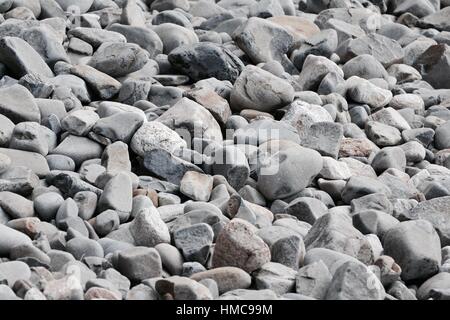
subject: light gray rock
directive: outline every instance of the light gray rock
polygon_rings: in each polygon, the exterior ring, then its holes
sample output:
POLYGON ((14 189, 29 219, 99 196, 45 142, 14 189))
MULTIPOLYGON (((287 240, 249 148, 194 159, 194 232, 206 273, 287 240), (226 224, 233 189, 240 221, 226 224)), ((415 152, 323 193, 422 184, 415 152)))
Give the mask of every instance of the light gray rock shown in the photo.
POLYGON ((402 270, 401 276, 403 280, 425 279, 437 273, 441 263, 440 244, 439 236, 430 222, 423 220, 416 220, 403 222, 392 228, 386 233, 383 241, 384 253, 394 258, 400 266, 402 270))
POLYGON ((258 147, 262 155, 260 161, 262 165, 259 171, 257 186, 259 191, 268 199, 272 200, 285 198, 301 191, 310 184, 310 183, 321 170, 323 162, 318 152, 310 149, 304 148, 293 142, 285 140, 272 140, 258 147), (280 162, 280 155, 284 155, 283 156, 280 162))
POLYGON ((287 105, 293 101, 294 97, 294 88, 286 81, 281 79, 262 69, 250 65, 245 68, 235 83, 231 95, 231 101, 230 101, 232 109, 237 110, 249 109, 267 112, 272 112, 287 105))
MULTIPOLYGON (((36 103, 35 103, 33 95, 24 87, 15 83, 14 85, 8 87, 0 88, 0 114, 9 118, 12 122, 17 123, 25 121, 29 121, 40 122, 41 117, 39 109, 36 103)), ((9 122, 5 120, 1 121, 8 124, 1 130, 5 130, 5 141, 9 141, 10 136, 8 126, 9 122)))
POLYGON ((29 73, 33 73, 45 77, 53 77, 54 75, 52 71, 35 49, 23 39, 16 37, 3 37, 0 41, 0 62, 1 62, 9 66, 16 76, 21 77, 29 73))

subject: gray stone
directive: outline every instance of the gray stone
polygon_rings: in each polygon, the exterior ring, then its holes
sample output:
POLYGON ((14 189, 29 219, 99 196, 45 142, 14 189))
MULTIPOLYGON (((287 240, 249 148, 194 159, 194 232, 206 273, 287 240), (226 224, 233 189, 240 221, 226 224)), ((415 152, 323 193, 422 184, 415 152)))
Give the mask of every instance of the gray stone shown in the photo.
POLYGON ((212 243, 214 235, 212 229, 209 225, 204 223, 199 224, 195 224, 187 227, 177 229, 173 234, 173 239, 176 247, 182 252, 184 257, 186 261, 196 261, 204 265, 208 259, 210 247, 212 243))
POLYGON ((103 43, 96 51, 89 62, 90 66, 113 77, 120 77, 139 70, 148 62, 148 54, 136 44, 122 43, 103 43))
POLYGON ((80 260, 85 257, 104 257, 104 252, 102 247, 99 243, 94 240, 82 237, 77 237, 68 241, 66 246, 67 252, 71 253, 75 258, 75 259, 80 260))
POLYGON ((128 43, 133 43, 138 45, 147 50, 150 55, 150 58, 152 58, 159 54, 163 52, 163 43, 157 34, 152 30, 148 28, 141 26, 132 26, 115 23, 107 28, 109 31, 113 31, 122 34, 126 38, 128 43))
POLYGON ((294 39, 285 29, 270 21, 255 17, 251 17, 247 22, 240 27, 234 32, 233 37, 237 45, 249 56, 253 63, 268 62, 274 60, 281 62, 283 64, 287 59, 285 55, 293 43, 294 39))
POLYGON ((103 150, 100 144, 85 137, 81 137, 73 135, 68 135, 56 148, 52 150, 51 154, 57 154, 64 155, 70 157, 78 167, 81 163, 87 160, 96 158, 100 158, 103 150))
POLYGON ((404 56, 404 54, 401 46, 394 40, 379 34, 373 33, 354 39, 349 39, 340 45, 336 52, 344 63, 357 56, 365 54, 370 54, 382 64, 386 68, 396 63, 401 63, 404 56))
POLYGON ((186 45, 191 45, 199 42, 198 38, 194 31, 172 23, 164 23, 164 24, 153 26, 153 32, 154 30, 161 40, 163 44, 163 53, 168 54, 174 49, 181 46, 186 45))
POLYGON ((232 109, 237 110, 250 109, 267 112, 271 112, 287 105, 293 101, 294 95, 294 90, 288 82, 277 77, 266 71, 254 66, 247 66, 236 81, 233 88, 230 101, 232 109))
POLYGON ((450 196, 445 196, 421 202, 416 206, 407 211, 403 212, 408 219, 422 219, 427 220, 432 223, 434 227, 438 232, 442 245, 450 245, 450 231, 449 227, 450 223, 448 212, 450 204, 450 196))
POLYGON ((94 92, 103 100, 107 100, 113 97, 120 91, 121 85, 118 81, 108 75, 104 73, 99 71, 92 67, 87 65, 75 65, 70 68, 70 73, 79 77, 83 79, 94 92))
POLYGON ((136 247, 127 250, 119 251, 117 259, 117 269, 130 280, 139 282, 146 279, 160 277, 162 272, 162 266, 161 259, 156 248, 136 247))
POLYGON ((58 210, 64 201, 63 197, 59 194, 54 192, 48 192, 42 194, 35 198, 33 203, 36 214, 39 218, 45 221, 50 221, 55 218, 58 210))
POLYGON ((373 257, 369 243, 362 233, 353 227, 350 218, 344 217, 340 214, 336 214, 328 213, 319 218, 314 224, 304 240, 307 250, 310 250, 314 248, 325 248, 329 249, 352 256, 365 263, 369 263, 373 261, 373 257))
POLYGON ((398 147, 385 147, 377 153, 373 159, 371 164, 375 171, 379 174, 383 173, 386 169, 394 168, 404 172, 406 165, 406 158, 405 153, 402 148, 398 147))
POLYGON ((386 233, 383 241, 384 253, 394 258, 397 264, 402 268, 401 278, 406 281, 418 279, 425 279, 437 273, 441 264, 440 241, 437 233, 430 222, 423 220, 416 220, 403 222, 392 228, 386 233))
POLYGON ((10 261, 6 262, 0 263, 0 278, 1 282, 6 281, 6 284, 12 288, 17 281, 29 280, 31 276, 31 272, 28 265, 21 261, 10 261))
POLYGON ((169 182, 174 184, 179 185, 185 173, 189 171, 194 171, 202 173, 201 169, 195 165, 189 162, 175 156, 163 149, 151 149, 145 153, 144 162, 144 166, 150 173, 155 175, 169 182))
POLYGON ((127 220, 131 212, 132 208, 132 183, 130 177, 126 173, 120 172, 110 179, 105 186, 102 194, 99 199, 98 206, 99 210, 102 211, 109 209, 115 210, 118 214, 122 222, 127 220))
POLYGON ((296 276, 297 272, 296 271, 281 264, 273 262, 268 262, 259 269, 255 274, 255 280, 256 288, 259 290, 269 289, 275 292, 276 294, 281 295, 292 291, 295 286, 296 276))
POLYGON ((303 147, 312 149, 318 151, 322 156, 326 156, 334 158, 337 158, 338 156, 341 141, 344 135, 343 129, 342 125, 338 123, 328 122, 316 122, 311 125, 306 131, 306 135, 302 138, 300 143, 303 147))
POLYGON ((98 114, 91 110, 74 110, 61 120, 61 125, 64 130, 70 133, 75 135, 82 136, 86 135, 100 118, 99 118, 98 114))
POLYGON ((213 298, 211 293, 208 288, 198 282, 188 278, 176 276, 173 276, 168 278, 157 280, 155 285, 156 289, 161 296, 168 295, 175 300, 212 300, 213 298))
MULTIPOLYGON (((32 95, 26 88, 17 84, 8 87, 0 88, 0 114, 9 118, 12 122, 17 123, 25 121, 29 121, 40 122, 41 115, 32 95)), ((5 126, 5 140, 9 142, 10 136, 8 126, 5 126)))
POLYGON ((213 177, 208 175, 202 174, 195 171, 187 171, 180 182, 180 192, 195 201, 209 201, 211 193, 213 186, 213 177))
POLYGON ((201 43, 178 47, 171 51, 168 57, 169 61, 174 68, 187 75, 195 81, 208 78, 213 77, 219 80, 228 80, 233 83, 238 77, 244 67, 243 63, 231 51, 224 47, 208 42, 199 42, 201 43))
POLYGON ((306 265, 299 270, 296 276, 296 292, 312 298, 319 299, 324 299, 328 289, 331 283, 332 277, 326 265, 320 260, 319 261, 306 265))
POLYGON ((297 217, 300 221, 304 221, 312 225, 313 225, 318 218, 322 216, 328 212, 328 208, 319 200, 314 198, 306 197, 300 197, 289 203, 285 210, 287 214, 297 217))
POLYGON ((136 131, 131 140, 130 146, 135 153, 142 157, 144 156, 146 152, 156 148, 160 148, 171 153, 176 149, 186 147, 186 142, 174 131, 160 122, 154 121, 146 122, 136 131))
POLYGON ((321 170, 323 162, 318 152, 310 149, 304 148, 293 142, 285 140, 272 140, 258 147, 262 155, 260 162, 264 165, 260 168, 257 186, 259 191, 268 199, 272 200, 285 198, 301 191, 310 184, 310 183, 321 170), (282 153, 283 155, 281 162, 279 157, 282 153))
POLYGON ((251 284, 251 279, 250 275, 241 269, 234 267, 220 267, 205 271, 196 273, 191 276, 191 279, 198 281, 205 279, 213 279, 217 283, 220 294, 233 290, 240 289, 244 289, 248 288, 251 284))
POLYGON ((0 61, 5 64, 8 65, 11 70, 16 76, 21 77, 29 73, 34 73, 44 77, 53 77, 54 75, 52 71, 39 54, 33 48, 30 44, 20 38, 14 37, 3 37, 0 42, 0 61))
POLYGON ((204 107, 197 103, 186 98, 183 98, 160 116, 157 121, 162 123, 171 129, 177 131, 178 129, 182 133, 188 131, 191 139, 195 137, 206 139, 209 139, 220 142, 222 141, 222 133, 219 125, 212 115, 204 107))
POLYGON ((385 291, 381 283, 373 272, 363 264, 358 262, 348 261, 338 268, 335 273, 327 292, 325 299, 330 300, 383 300, 385 296, 385 291))
POLYGON ((160 243, 170 243, 171 237, 168 229, 166 225, 162 219, 157 209, 152 206, 152 207, 141 210, 130 224, 129 228, 130 232, 135 244, 139 246, 144 246, 153 247, 160 243))

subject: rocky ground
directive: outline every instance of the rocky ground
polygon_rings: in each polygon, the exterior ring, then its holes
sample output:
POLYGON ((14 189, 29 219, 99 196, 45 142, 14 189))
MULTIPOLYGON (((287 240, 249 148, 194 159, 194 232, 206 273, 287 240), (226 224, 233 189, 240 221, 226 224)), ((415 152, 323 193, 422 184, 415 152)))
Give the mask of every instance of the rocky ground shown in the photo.
POLYGON ((366 299, 381 300, 450 299, 450 0, 117 0, 0 0, 0 299, 50 300, 67 299, 157 300, 162 299, 366 299))

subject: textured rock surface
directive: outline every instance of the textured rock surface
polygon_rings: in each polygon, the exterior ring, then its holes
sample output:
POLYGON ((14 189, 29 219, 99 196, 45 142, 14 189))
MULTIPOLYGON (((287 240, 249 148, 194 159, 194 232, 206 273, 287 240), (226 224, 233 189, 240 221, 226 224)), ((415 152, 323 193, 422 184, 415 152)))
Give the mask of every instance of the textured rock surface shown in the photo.
POLYGON ((450 38, 450 0, 0 0, 0 300, 341 300, 448 300, 450 296, 450 38))

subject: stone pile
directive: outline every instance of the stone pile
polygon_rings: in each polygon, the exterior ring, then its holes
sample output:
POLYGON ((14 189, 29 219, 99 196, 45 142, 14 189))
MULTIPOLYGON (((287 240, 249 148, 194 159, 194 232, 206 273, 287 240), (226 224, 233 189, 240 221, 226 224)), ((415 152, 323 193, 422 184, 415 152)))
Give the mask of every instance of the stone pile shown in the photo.
POLYGON ((49 300, 277 299, 382 300, 450 299, 450 1, 431 0, 0 0, 0 299, 49 300))

